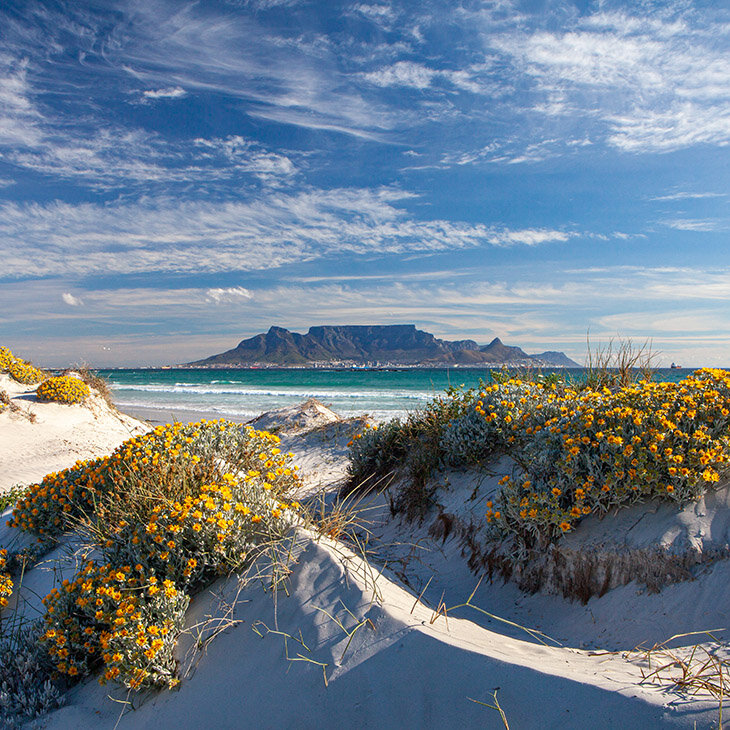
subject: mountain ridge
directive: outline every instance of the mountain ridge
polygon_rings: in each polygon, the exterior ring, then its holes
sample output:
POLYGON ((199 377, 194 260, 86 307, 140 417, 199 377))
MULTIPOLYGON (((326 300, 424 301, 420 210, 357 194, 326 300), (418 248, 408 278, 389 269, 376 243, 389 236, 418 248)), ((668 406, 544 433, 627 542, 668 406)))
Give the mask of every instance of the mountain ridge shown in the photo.
POLYGON ((184 364, 190 367, 221 367, 262 365, 303 366, 326 363, 347 363, 359 365, 370 363, 384 363, 390 365, 512 365, 554 367, 582 367, 561 352, 549 351, 536 355, 528 355, 520 347, 504 345, 499 338, 494 338, 488 345, 480 346, 472 339, 451 341, 437 338, 432 334, 418 329, 412 324, 400 325, 327 325, 310 327, 305 335, 272 325, 268 331, 243 340, 234 348, 212 356, 184 364))

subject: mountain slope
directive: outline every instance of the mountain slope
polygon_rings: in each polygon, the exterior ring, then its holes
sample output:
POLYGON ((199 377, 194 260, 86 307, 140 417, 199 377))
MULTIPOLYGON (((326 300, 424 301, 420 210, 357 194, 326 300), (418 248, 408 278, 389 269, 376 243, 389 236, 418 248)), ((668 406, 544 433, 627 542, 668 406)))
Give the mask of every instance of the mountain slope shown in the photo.
POLYGON ((231 350, 187 364, 191 366, 240 366, 252 364, 303 365, 318 362, 350 362, 354 363, 383 362, 398 364, 518 364, 522 365, 543 364, 543 356, 551 356, 559 366, 580 367, 562 353, 545 353, 540 356, 530 356, 518 347, 505 346, 497 337, 488 345, 480 348, 473 340, 448 341, 440 339, 411 325, 387 325, 353 326, 313 326, 304 335, 279 327, 271 327, 269 331, 244 340, 231 350))

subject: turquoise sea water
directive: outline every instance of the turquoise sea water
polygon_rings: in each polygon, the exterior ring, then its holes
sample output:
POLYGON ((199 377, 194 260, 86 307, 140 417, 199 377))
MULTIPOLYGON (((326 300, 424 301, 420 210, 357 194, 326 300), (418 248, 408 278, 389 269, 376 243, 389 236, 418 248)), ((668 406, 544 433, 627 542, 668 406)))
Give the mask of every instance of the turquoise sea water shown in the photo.
MULTIPOLYGON (((153 408, 172 411, 185 410, 209 414, 210 419, 221 417, 252 418, 263 412, 295 404, 311 397, 317 398, 343 417, 367 413, 381 421, 421 408, 426 402, 449 386, 478 386, 480 378, 489 380, 489 371, 485 369, 409 369, 398 371, 354 370, 254 369, 222 369, 200 370, 178 369, 120 369, 98 371, 111 385, 115 403, 121 408, 153 408)), ((655 380, 678 381, 692 370, 657 370, 655 380)), ((579 380, 585 374, 582 370, 557 371, 579 380)))

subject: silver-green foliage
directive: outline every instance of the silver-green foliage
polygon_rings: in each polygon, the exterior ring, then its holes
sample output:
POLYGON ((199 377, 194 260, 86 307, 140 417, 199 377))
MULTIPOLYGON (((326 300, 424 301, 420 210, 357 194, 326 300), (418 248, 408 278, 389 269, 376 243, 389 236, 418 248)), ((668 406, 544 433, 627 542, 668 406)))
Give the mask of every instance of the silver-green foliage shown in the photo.
POLYGON ((40 647, 38 639, 42 631, 42 625, 38 622, 30 626, 24 626, 11 634, 0 637, 0 726, 10 728, 18 727, 62 705, 65 699, 60 689, 49 678, 49 672, 45 660, 45 654, 40 647))

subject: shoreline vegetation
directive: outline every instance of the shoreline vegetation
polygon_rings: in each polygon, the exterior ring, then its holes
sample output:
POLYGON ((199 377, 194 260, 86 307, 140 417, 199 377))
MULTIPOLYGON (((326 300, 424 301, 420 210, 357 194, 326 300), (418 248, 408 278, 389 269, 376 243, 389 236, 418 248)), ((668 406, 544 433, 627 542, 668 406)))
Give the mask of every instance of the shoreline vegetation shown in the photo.
MULTIPOLYGON (((88 680, 121 689, 121 713, 108 707, 102 712, 134 727, 152 721, 157 696, 169 722, 196 686, 192 666, 212 677, 214 654, 227 677, 247 655, 219 655, 218 645, 240 645, 242 614, 260 639, 283 641, 284 654, 266 654, 273 666, 297 664, 326 711, 311 722, 333 728, 331 697, 360 671, 395 677, 402 669, 392 655, 385 671, 377 660, 390 627, 419 655, 415 636, 429 636, 423 663, 440 656, 457 673, 438 690, 426 667, 414 682, 434 693, 459 690, 480 676, 500 677, 508 701, 441 703, 427 719, 417 714, 399 726, 438 727, 455 712, 459 721, 507 723, 512 712, 526 728, 562 722, 562 709, 538 708, 528 696, 517 704, 518 667, 535 667, 557 687, 564 681, 601 691, 601 702, 616 709, 627 727, 662 726, 671 703, 685 703, 674 720, 681 726, 720 717, 729 685, 728 634, 697 623, 703 616, 676 616, 673 643, 653 639, 653 648, 634 651, 616 631, 618 651, 580 619, 561 623, 566 615, 584 616, 588 602, 609 601, 630 585, 644 587, 630 599, 637 608, 674 590, 692 591, 691 581, 727 567, 730 533, 706 526, 729 523, 730 372, 705 367, 675 383, 651 381, 650 352, 623 345, 593 355, 582 383, 557 372, 497 371, 477 388, 451 388, 411 415, 378 424, 364 417, 343 420, 316 401, 265 415, 247 426, 222 419, 152 426, 125 421, 113 447, 77 461, 67 451, 66 464, 1 495, 6 522, 0 531, 0 721, 13 728, 41 716, 63 728, 77 722, 61 708, 71 687, 81 687, 90 712, 105 701, 88 680), (567 648, 540 629, 480 609, 475 598, 518 605, 514 598, 502 599, 497 578, 515 585, 569 638, 579 625, 606 656, 567 648), (332 600, 298 614, 321 590, 320 575, 342 575, 328 588, 332 600), (301 632, 315 613, 318 640, 301 632), (260 612, 273 605, 273 619, 245 613, 247 605, 260 612), (461 601, 445 602, 446 591, 465 590, 461 601), (704 511, 689 525, 687 514, 700 502, 704 511), (226 598, 213 609, 210 600, 216 591, 226 598), (463 576, 450 589, 444 575, 463 576), (449 615, 470 619, 451 627, 449 615)), ((42 438, 52 412, 61 420, 92 412, 99 430, 125 418, 114 410, 105 383, 89 371, 68 371, 54 377, 0 347, 0 428, 42 438)), ((574 707, 573 726, 583 726, 596 710, 574 707)), ((250 689, 268 694, 273 676, 250 689)), ((199 713, 224 711, 207 705, 199 713)))

